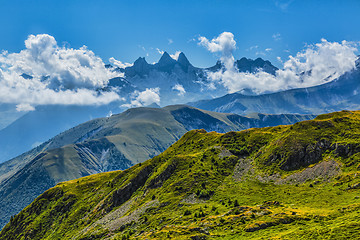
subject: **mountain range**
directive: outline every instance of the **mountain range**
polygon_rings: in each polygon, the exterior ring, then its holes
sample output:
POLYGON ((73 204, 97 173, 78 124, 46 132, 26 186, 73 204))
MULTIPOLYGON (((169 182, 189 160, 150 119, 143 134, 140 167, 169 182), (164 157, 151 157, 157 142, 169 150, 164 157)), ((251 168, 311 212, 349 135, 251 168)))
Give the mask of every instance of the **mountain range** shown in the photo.
MULTIPOLYGON (((214 89, 204 88, 209 84, 206 76, 209 71, 217 71, 224 67, 219 60, 214 66, 207 68, 198 68, 193 66, 186 57, 184 53, 180 53, 177 60, 174 59, 165 51, 159 61, 153 64, 148 64, 144 58, 138 58, 131 67, 120 68, 109 65, 106 66, 113 71, 122 73, 124 77, 119 77, 109 80, 109 85, 102 91, 117 91, 120 96, 127 96, 127 102, 131 101, 134 92, 139 92, 154 88, 159 88, 160 105, 174 104, 189 102, 188 105, 198 108, 218 112, 233 113, 244 115, 255 113, 276 114, 288 113, 295 114, 320 114, 344 109, 353 110, 360 108, 360 100, 358 96, 360 89, 359 81, 360 77, 360 62, 358 61, 355 69, 328 83, 314 87, 295 89, 267 94, 257 95, 245 95, 240 93, 226 94, 227 90, 220 85, 214 89), (178 85, 185 91, 180 92, 181 88, 173 88, 178 85)), ((88 120, 122 112, 131 105, 123 106, 124 102, 116 102, 103 106, 38 106, 35 110, 22 115, 18 113, 13 115, 9 114, 9 106, 3 107, 9 117, 18 119, 0 131, 0 163, 19 155, 46 141, 55 135, 88 120)), ((234 62, 240 72, 254 73, 260 69, 274 75, 277 69, 268 61, 259 58, 255 60, 243 58, 234 62)), ((158 106, 154 102, 151 106, 158 106)))
MULTIPOLYGON (((226 94, 227 90, 219 85, 214 89, 204 88, 209 84, 206 74, 224 68, 220 61, 210 68, 195 68, 182 52, 176 61, 165 51, 158 63, 148 64, 144 58, 138 58, 131 67, 119 68, 108 65, 109 70, 123 74, 123 77, 111 78, 108 85, 100 91, 115 91, 120 95, 126 96, 125 102, 131 102, 136 93, 154 88, 161 97, 161 101, 152 103, 149 107, 133 108, 126 110, 131 104, 125 106, 123 102, 114 102, 104 106, 38 106, 34 111, 10 115, 2 124, 9 122, 13 117, 18 119, 0 131, 0 226, 4 226, 11 217, 33 201, 37 196, 58 183, 98 173, 128 169, 160 154, 171 150, 173 144, 187 132, 194 129, 201 129, 223 133, 247 129, 292 124, 300 121, 312 119, 318 114, 345 109, 360 109, 359 89, 360 68, 359 60, 355 69, 328 83, 310 88, 303 88, 259 95, 245 95, 240 93, 226 94), (172 105, 162 108, 158 105, 184 102, 191 101, 188 105, 172 105), (211 100, 198 100, 207 98, 211 100)), ((258 157, 265 154, 258 149, 252 149, 252 141, 264 141, 261 146, 270 149, 286 140, 296 150, 299 145, 305 147, 299 152, 281 153, 281 149, 276 148, 264 163, 266 167, 255 168, 258 181, 262 178, 280 181, 277 176, 288 177, 298 171, 306 170, 313 158, 319 159, 319 151, 323 154, 321 144, 328 144, 319 139, 315 139, 321 146, 313 146, 308 141, 296 142, 298 131, 291 131, 295 142, 293 146, 285 133, 289 128, 280 126, 284 133, 274 142, 266 142, 267 136, 273 134, 277 128, 263 129, 252 139, 244 139, 248 146, 239 149, 235 146, 242 144, 236 139, 222 152, 228 157, 235 156, 239 158, 244 154, 251 158, 245 158, 253 165, 262 160, 258 157), (295 154, 296 161, 287 165, 283 161, 288 154, 295 154)), ((260 69, 274 75, 277 68, 270 63, 259 58, 255 60, 243 58, 235 62, 238 71, 254 73, 260 69)), ((356 126, 351 115, 359 113, 346 112, 338 118, 339 112, 334 114, 335 118, 329 122, 346 121, 356 126)), ((332 118, 332 114, 318 117, 314 124, 324 130, 322 119, 332 118)), ((346 152, 357 151, 357 146, 344 146, 346 152)), ((236 176, 237 170, 229 163, 230 169, 223 169, 236 176)), ((194 147, 203 153, 203 144, 197 143, 194 147)), ((241 168, 249 169, 249 165, 238 162, 241 168)), ((331 165, 330 169, 342 165, 341 159, 336 161, 341 165, 331 165)), ((226 146, 218 146, 211 142, 212 146, 216 149, 226 146)), ((0 108, 9 112, 9 105, 0 108)), ((198 202, 204 199, 194 197, 193 201, 198 202)), ((181 150, 179 156, 189 156, 181 150)), ((316 175, 323 176, 319 169, 316 175)), ((113 177, 110 172, 105 178, 113 177)), ((209 132, 209 138, 215 134, 209 132)), ((326 175, 326 179, 334 177, 326 175)), ((193 154, 199 154, 194 149, 193 154)))
MULTIPOLYGON (((207 84, 206 71, 218 71, 223 65, 219 62, 212 67, 203 69, 194 67, 186 57, 184 53, 181 53, 176 61, 165 51, 158 63, 152 64, 148 64, 144 58, 137 59, 132 66, 124 68, 117 68, 107 64, 107 67, 113 71, 123 73, 125 77, 119 77, 110 79, 108 85, 101 91, 115 91, 121 96, 123 96, 128 100, 124 101, 116 101, 107 105, 99 106, 75 106, 53 105, 37 106, 36 109, 25 114, 17 112, 12 113, 9 109, 12 106, 6 105, 0 108, 0 116, 6 115, 8 118, 1 118, 4 122, 3 125, 10 124, 0 130, 0 163, 17 156, 48 140, 52 137, 70 128, 89 120, 113 114, 119 113, 127 109, 123 104, 127 102, 131 101, 132 94, 136 91, 140 92, 150 88, 160 88, 159 92, 161 99, 159 104, 164 105, 184 103, 188 101, 198 100, 216 96, 220 96, 226 93, 225 89, 218 85, 216 91, 202 88, 207 84), (181 85, 185 92, 181 93, 173 87, 177 85, 181 85)), ((259 58, 255 60, 243 58, 235 62, 240 71, 248 71, 253 72, 260 68, 272 73, 277 69, 269 61, 265 61, 259 58)))
POLYGON ((305 114, 319 114, 342 110, 346 109, 351 110, 355 110, 360 109, 360 100, 359 96, 360 88, 360 60, 358 60, 355 69, 342 75, 338 78, 330 82, 317 86, 305 88, 294 89, 267 94, 249 96, 239 93, 228 94, 218 98, 193 102, 188 104, 195 107, 211 111, 222 112, 228 112, 240 114, 246 114, 254 112, 258 112, 272 114, 288 113, 305 114))
MULTIPOLYGON (((223 64, 219 61, 213 66, 208 68, 197 68, 192 65, 183 52, 180 53, 177 60, 174 59, 165 51, 157 63, 151 64, 147 63, 145 59, 141 57, 136 60, 132 66, 124 68, 107 66, 114 71, 124 73, 124 77, 111 80, 109 86, 121 88, 119 94, 126 96, 134 90, 143 91, 149 88, 160 88, 159 93, 161 97, 160 105, 163 106, 174 104, 184 103, 188 101, 193 101, 225 95, 228 90, 220 84, 213 83, 215 88, 209 88, 209 80, 207 76, 208 72, 215 72, 224 68, 223 64), (181 86, 184 91, 180 93, 176 86, 181 86), (131 92, 123 91, 130 88, 131 92)), ((243 72, 254 73, 261 70, 274 75, 277 68, 268 61, 258 58, 255 61, 244 57, 234 63, 239 72, 243 72)))
POLYGON ((359 147, 360 111, 343 111, 318 116, 313 120, 299 122, 292 125, 250 129, 238 132, 229 132, 224 134, 202 130, 193 130, 188 132, 179 140, 158 156, 123 171, 116 171, 92 175, 87 177, 60 183, 42 194, 32 203, 18 214, 12 217, 0 234, 0 239, 194 239, 269 239, 273 238, 290 239, 357 239, 359 229, 358 212, 360 207, 359 194, 359 147))
POLYGON ((209 131, 225 132, 234 131, 255 127, 274 126, 294 123, 300 121, 314 118, 314 115, 296 115, 292 114, 274 115, 257 114, 251 118, 233 114, 228 114, 205 111, 184 105, 176 105, 163 108, 134 108, 110 117, 95 119, 72 128, 54 137, 33 149, 9 161, 0 164, 0 225, 3 226, 11 217, 33 201, 36 197, 49 188, 60 182, 74 179, 96 173, 117 170, 124 170, 135 164, 140 163, 159 154, 180 138, 186 132, 193 129, 205 129, 209 131))

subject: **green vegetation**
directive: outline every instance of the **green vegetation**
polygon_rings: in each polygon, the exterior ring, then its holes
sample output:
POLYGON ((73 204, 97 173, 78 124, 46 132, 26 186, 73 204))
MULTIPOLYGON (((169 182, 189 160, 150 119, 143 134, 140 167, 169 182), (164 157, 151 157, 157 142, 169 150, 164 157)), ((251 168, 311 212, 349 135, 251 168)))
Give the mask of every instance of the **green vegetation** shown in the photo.
POLYGON ((187 133, 178 141, 161 154, 143 163, 126 170, 97 174, 67 182, 60 183, 43 194, 11 220, 0 233, 0 239, 178 239, 354 239, 358 238, 360 206, 360 112, 343 111, 319 116, 314 120, 297 123, 293 125, 264 128, 255 128, 239 132, 231 132, 224 134, 213 132, 207 133, 203 130, 194 130, 187 133))

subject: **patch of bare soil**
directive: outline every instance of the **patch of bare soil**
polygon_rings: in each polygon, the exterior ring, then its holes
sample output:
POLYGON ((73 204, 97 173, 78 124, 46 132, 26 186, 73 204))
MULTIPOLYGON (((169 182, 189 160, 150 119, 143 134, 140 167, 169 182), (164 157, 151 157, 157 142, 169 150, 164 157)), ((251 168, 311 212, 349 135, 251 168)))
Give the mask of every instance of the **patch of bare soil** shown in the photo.
POLYGON ((340 164, 334 160, 330 160, 328 161, 323 161, 310 168, 307 168, 302 171, 289 176, 284 179, 280 179, 278 183, 303 183, 308 180, 313 180, 318 179, 324 181, 328 181, 339 174, 340 172, 340 164))

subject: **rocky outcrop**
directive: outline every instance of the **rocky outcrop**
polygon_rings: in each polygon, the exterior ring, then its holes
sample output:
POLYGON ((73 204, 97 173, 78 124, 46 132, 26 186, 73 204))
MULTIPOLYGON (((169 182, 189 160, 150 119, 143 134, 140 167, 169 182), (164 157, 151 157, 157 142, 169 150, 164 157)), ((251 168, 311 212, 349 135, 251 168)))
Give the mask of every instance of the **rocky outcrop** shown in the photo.
POLYGON ((129 183, 114 192, 112 196, 112 202, 111 209, 114 207, 122 205, 124 203, 131 198, 132 194, 141 187, 143 186, 152 172, 153 168, 150 164, 149 166, 144 167, 134 178, 129 181, 129 183))
MULTIPOLYGON (((305 167, 310 165, 316 163, 322 159, 322 153, 331 148, 331 142, 327 140, 323 139, 314 144, 310 144, 303 146, 300 148, 290 153, 289 157, 285 158, 283 162, 280 166, 280 169, 287 171, 290 171, 298 169, 302 167, 305 167)), ((275 159, 271 159, 271 161, 277 160, 278 156, 280 155, 274 155, 275 159)))
POLYGON ((336 143, 334 147, 335 147, 335 152, 337 156, 342 157, 349 157, 356 153, 360 152, 360 144, 354 144, 356 143, 350 144, 343 144, 345 145, 338 144, 336 143))
POLYGON ((161 187, 166 180, 170 178, 175 171, 177 166, 176 167, 176 163, 172 163, 161 173, 158 176, 151 180, 148 186, 148 188, 156 188, 161 187))

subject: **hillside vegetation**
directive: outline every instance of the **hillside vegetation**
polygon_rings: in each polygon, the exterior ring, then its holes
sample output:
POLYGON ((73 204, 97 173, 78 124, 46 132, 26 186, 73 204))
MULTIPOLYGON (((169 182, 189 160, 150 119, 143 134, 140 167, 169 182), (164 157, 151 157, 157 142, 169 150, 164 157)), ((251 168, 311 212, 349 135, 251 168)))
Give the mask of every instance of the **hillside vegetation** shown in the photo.
POLYGON ((252 127, 273 126, 293 123, 303 120, 313 119, 315 115, 299 115, 293 114, 271 115, 257 114, 252 117, 245 117, 234 114, 228 114, 205 111, 184 105, 176 105, 163 108, 134 108, 110 117, 96 119, 83 123, 56 136, 30 151, 0 165, 0 229, 9 221, 11 216, 17 214, 43 192, 61 182, 75 179, 97 173, 118 170, 123 170, 158 155, 166 149, 188 131, 194 129, 202 129, 220 132, 237 131, 252 127))
POLYGON ((230 132, 223 134, 201 130, 192 130, 158 156, 125 170, 102 173, 58 184, 41 195, 31 204, 11 219, 0 233, 0 239, 190 239, 356 239, 360 228, 359 215, 360 205, 360 111, 342 111, 318 116, 315 120, 303 121, 293 125, 250 129, 239 132, 230 132))

